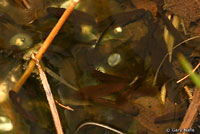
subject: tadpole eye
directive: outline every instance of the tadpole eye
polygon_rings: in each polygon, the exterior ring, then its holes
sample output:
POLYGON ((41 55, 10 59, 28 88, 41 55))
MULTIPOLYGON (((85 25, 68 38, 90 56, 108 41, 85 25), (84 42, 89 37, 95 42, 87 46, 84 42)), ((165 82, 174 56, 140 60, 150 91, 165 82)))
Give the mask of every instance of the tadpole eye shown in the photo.
POLYGON ((24 42, 25 42, 25 38, 21 38, 21 41, 24 42))
POLYGON ((112 67, 117 66, 119 63, 120 65, 120 63, 122 59, 121 60, 121 55, 118 53, 114 53, 110 55, 107 60, 108 65, 110 65, 112 67))
POLYGON ((114 33, 121 33, 123 31, 122 28, 123 27, 117 27, 114 29, 114 33))
POLYGON ((19 33, 15 35, 10 39, 10 44, 11 46, 15 45, 13 46, 18 46, 19 48, 23 50, 24 49, 29 48, 32 44, 32 39, 28 34, 24 33, 19 33))

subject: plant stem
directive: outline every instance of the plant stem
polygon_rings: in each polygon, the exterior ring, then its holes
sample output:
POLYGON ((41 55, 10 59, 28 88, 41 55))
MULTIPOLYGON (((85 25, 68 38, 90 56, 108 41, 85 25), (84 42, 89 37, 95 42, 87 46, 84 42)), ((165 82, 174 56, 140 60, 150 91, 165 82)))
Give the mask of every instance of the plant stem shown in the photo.
MULTIPOLYGON (((77 3, 78 5, 79 0, 73 0, 70 5, 65 11, 59 20, 50 33, 39 50, 36 55, 35 57, 40 60, 41 60, 42 56, 46 51, 49 46, 55 37, 56 36, 63 25, 64 23, 67 19, 74 9, 76 5, 77 3)), ((13 89, 15 92, 19 92, 20 89, 25 82, 27 80, 35 66, 35 61, 33 60, 32 59, 29 63, 29 64, 27 68, 24 73, 19 80, 15 85, 13 89)))
MULTIPOLYGON (((193 98, 189 106, 189 108, 188 108, 184 118, 179 128, 179 129, 183 130, 186 129, 190 129, 192 126, 195 120, 198 113, 198 110, 200 106, 200 90, 196 87, 195 89, 193 98)), ((177 133, 180 134, 186 134, 186 132, 182 132, 184 133, 177 133)))
POLYGON ((31 57, 36 63, 36 67, 37 66, 40 77, 40 78, 42 82, 43 87, 46 94, 46 97, 49 104, 53 119, 54 123, 57 133, 58 134, 64 134, 62 128, 61 122, 59 116, 55 103, 50 87, 48 81, 44 72, 45 71, 43 71, 38 59, 37 60, 32 52, 31 57))

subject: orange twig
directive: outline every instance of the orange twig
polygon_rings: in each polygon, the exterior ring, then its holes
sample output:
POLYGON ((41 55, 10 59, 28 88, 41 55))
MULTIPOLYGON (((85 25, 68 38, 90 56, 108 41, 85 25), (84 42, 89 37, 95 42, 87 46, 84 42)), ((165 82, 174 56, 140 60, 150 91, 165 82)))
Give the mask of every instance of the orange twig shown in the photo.
POLYGON ((200 65, 200 62, 199 62, 196 67, 192 70, 192 72, 187 75, 176 82, 179 83, 187 78, 193 73, 197 70, 200 65))
POLYGON ((26 1, 28 0, 15 0, 15 2, 19 4, 21 6, 27 9, 30 9, 31 8, 30 4, 26 1))
POLYGON ((54 101, 60 106, 68 110, 73 111, 75 110, 71 108, 72 107, 66 106, 60 103, 56 100, 54 101))
POLYGON ((38 68, 39 73, 42 83, 43 86, 45 91, 46 95, 50 108, 54 122, 55 128, 56 126, 57 134, 63 134, 62 126, 60 120, 57 109, 56 108, 56 107, 53 96, 51 92, 51 90, 47 80, 46 76, 41 67, 39 63, 39 60, 37 59, 36 58, 32 52, 31 57, 31 58, 35 61, 38 68))
POLYGON ((191 101, 193 97, 191 92, 188 86, 184 86, 185 91, 188 96, 191 101))
MULTIPOLYGON (((51 43, 61 28, 64 23, 71 13, 75 7, 76 5, 79 1, 80 0, 73 0, 70 5, 65 11, 55 26, 52 30, 49 35, 46 39, 41 47, 38 52, 36 56, 36 58, 40 60, 41 59, 43 54, 44 54, 51 43)), ((35 61, 33 60, 32 59, 29 63, 28 67, 27 68, 24 73, 19 80, 15 85, 13 89, 15 92, 19 92, 20 89, 25 82, 27 80, 35 66, 35 61)))
POLYGON ((26 8, 29 9, 31 8, 28 2, 26 1, 28 0, 22 0, 23 3, 26 8))

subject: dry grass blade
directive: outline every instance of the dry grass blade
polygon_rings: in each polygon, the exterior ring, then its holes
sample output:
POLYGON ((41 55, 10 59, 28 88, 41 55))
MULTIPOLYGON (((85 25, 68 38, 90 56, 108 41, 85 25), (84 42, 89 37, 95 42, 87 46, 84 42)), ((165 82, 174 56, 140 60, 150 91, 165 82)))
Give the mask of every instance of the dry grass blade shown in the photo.
MULTIPOLYGON (((52 30, 48 36, 39 50, 36 56, 36 58, 40 60, 41 59, 43 54, 44 54, 51 43, 63 25, 66 20, 69 16, 75 7, 76 5, 79 1, 80 0, 73 0, 70 5, 65 11, 61 17, 58 22, 52 30)), ((19 91, 21 87, 25 82, 30 75, 35 66, 35 61, 33 60, 32 59, 29 63, 29 64, 26 70, 14 87, 13 89, 15 92, 19 92, 19 91)))
POLYGON ((46 67, 45 66, 45 71, 51 76, 55 79, 57 80, 66 86, 76 91, 80 90, 74 86, 62 78, 54 72, 48 68, 46 67))
POLYGON ((101 127, 109 130, 114 132, 118 134, 127 134, 125 133, 124 133, 118 130, 103 124, 98 123, 94 122, 86 122, 82 124, 76 129, 77 130, 73 133, 76 134, 77 134, 80 129, 86 126, 91 125, 101 127))
MULTIPOLYGON (((197 88, 195 88, 194 95, 192 100, 190 104, 188 109, 187 110, 186 114, 181 124, 179 129, 183 130, 184 129, 189 129, 191 128, 196 117, 198 112, 198 110, 200 106, 200 90, 197 88)), ((186 134, 186 132, 182 132, 184 133, 177 133, 180 134, 186 134)))
POLYGON ((192 100, 193 96, 191 92, 191 90, 188 86, 184 86, 185 91, 189 98, 189 100, 192 100))
POLYGON ((60 120, 57 109, 56 108, 56 107, 53 96, 51 92, 51 90, 47 80, 46 76, 41 67, 39 63, 39 60, 35 58, 34 54, 32 52, 31 57, 34 61, 35 60, 39 73, 42 83, 43 86, 45 91, 46 95, 50 108, 53 118, 55 127, 56 127, 57 133, 58 134, 63 134, 62 126, 60 120))
MULTIPOLYGON (((158 74, 161 68, 161 67, 168 56, 169 56, 170 52, 170 50, 163 58, 159 66, 156 71, 153 82, 153 85, 157 84, 156 83, 156 79, 157 81, 158 74)), ((200 36, 195 36, 190 38, 189 38, 179 43, 173 47, 171 51, 172 51, 183 44, 187 42, 195 39, 200 38, 200 36)))
POLYGON ((184 77, 177 81, 177 83, 179 83, 187 78, 193 73, 197 70, 200 65, 200 62, 199 62, 196 67, 192 70, 192 72, 184 77))

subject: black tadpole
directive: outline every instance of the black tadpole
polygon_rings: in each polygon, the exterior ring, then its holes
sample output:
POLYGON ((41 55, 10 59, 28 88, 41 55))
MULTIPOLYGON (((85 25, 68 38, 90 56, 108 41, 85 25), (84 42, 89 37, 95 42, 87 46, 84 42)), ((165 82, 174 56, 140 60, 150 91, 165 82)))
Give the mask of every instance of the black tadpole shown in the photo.
POLYGON ((99 44, 103 38, 104 36, 110 28, 114 23, 114 19, 105 29, 101 34, 99 38, 97 39, 95 45, 94 43, 95 47, 99 45, 99 44))

